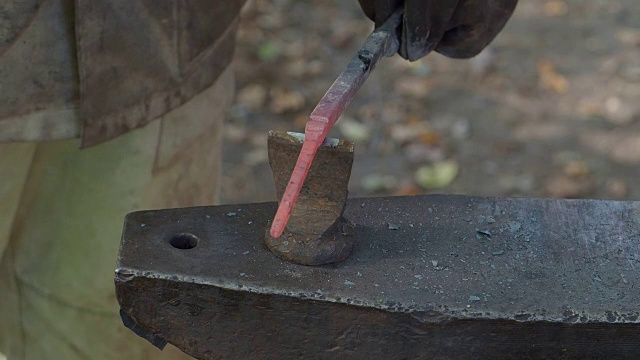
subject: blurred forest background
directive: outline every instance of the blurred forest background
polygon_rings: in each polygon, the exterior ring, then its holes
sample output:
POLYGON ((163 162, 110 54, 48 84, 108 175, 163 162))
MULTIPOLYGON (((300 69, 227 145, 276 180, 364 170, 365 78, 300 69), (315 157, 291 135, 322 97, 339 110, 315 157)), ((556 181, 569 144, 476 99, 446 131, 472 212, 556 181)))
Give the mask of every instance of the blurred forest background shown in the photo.
MULTIPOLYGON (((356 142, 356 156, 350 186, 350 196, 407 195, 426 193, 450 193, 503 196, 640 199, 640 0, 521 0, 513 17, 493 44, 473 60, 452 60, 435 53, 411 64, 398 56, 382 60, 330 135, 356 142)), ((275 200, 275 191, 267 156, 266 141, 268 129, 277 129, 302 132, 309 113, 370 32, 373 24, 363 15, 356 0, 251 0, 244 10, 234 67, 237 75, 237 98, 226 124, 222 203, 242 203, 275 200)))

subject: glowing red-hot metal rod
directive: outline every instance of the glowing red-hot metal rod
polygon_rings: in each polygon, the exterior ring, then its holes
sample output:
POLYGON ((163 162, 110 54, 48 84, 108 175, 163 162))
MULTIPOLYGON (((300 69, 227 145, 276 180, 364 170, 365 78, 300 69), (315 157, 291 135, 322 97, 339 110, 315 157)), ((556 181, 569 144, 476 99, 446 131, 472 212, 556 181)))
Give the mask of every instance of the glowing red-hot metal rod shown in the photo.
POLYGON ((373 31, 345 69, 343 70, 312 112, 305 128, 305 138, 297 161, 278 208, 270 230, 270 235, 274 238, 279 238, 282 234, 290 217, 316 153, 334 124, 353 98, 379 60, 384 55, 391 56, 397 52, 399 46, 397 32, 402 19, 402 12, 398 10, 380 27, 373 31))

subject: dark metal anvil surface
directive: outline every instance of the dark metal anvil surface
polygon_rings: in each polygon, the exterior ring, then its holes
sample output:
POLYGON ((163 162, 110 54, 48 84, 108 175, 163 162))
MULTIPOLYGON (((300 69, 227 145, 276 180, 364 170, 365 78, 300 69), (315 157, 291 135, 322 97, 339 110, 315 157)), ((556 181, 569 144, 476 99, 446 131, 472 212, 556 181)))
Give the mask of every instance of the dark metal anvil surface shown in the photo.
POLYGON ((314 267, 295 265, 275 257, 263 244, 265 229, 276 208, 276 203, 205 207, 137 212, 127 216, 115 277, 118 300, 130 327, 157 343, 168 342, 199 359, 318 359, 322 358, 369 359, 629 358, 640 359, 640 202, 431 196, 350 199, 345 215, 356 224, 356 246, 351 256, 343 263, 314 267))

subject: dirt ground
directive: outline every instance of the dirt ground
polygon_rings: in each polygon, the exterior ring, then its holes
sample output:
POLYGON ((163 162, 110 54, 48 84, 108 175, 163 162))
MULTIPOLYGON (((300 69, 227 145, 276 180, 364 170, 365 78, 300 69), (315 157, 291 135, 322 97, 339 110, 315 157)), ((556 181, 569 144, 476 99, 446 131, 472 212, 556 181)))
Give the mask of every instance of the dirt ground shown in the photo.
MULTIPOLYGON (((493 44, 473 60, 451 60, 434 53, 412 64, 397 56, 382 60, 331 134, 356 143, 356 158, 350 184, 350 196, 407 195, 426 193, 451 193, 505 196, 640 199, 640 0, 521 0, 513 17, 493 44)), ((267 159, 266 140, 268 130, 277 129, 302 132, 309 113, 373 27, 362 14, 356 0, 252 0, 245 9, 236 53, 237 99, 226 123, 222 203, 242 203, 275 200, 275 191, 267 159)))

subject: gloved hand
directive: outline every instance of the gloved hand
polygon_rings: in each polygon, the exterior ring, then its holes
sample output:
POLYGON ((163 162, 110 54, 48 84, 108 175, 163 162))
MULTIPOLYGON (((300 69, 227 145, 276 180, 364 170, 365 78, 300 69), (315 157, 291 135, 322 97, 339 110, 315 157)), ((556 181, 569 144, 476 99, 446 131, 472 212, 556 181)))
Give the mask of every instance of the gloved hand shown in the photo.
POLYGON ((502 29, 513 12, 518 0, 359 0, 361 6, 366 15, 379 27, 399 6, 404 8, 403 20, 400 31, 401 39, 399 54, 406 59, 413 61, 426 55, 433 50, 452 58, 469 58, 476 55, 489 44, 502 29))

